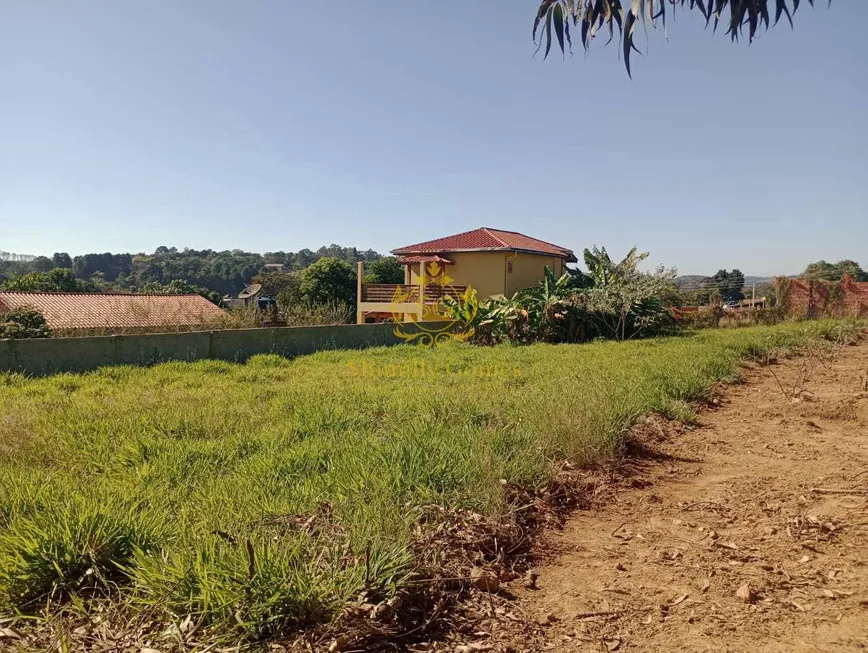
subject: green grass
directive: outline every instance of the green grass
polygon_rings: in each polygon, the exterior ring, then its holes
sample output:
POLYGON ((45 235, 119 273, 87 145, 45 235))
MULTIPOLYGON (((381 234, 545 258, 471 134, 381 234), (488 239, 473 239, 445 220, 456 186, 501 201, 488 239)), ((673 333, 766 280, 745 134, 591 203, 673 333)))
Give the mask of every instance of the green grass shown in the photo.
POLYGON ((532 487, 546 483, 558 458, 586 464, 613 454, 626 430, 639 415, 651 410, 688 420, 691 402, 705 396, 712 382, 735 379, 742 358, 818 337, 834 337, 841 323, 818 322, 706 332, 682 338, 580 345, 479 348, 458 344, 430 350, 411 346, 323 353, 291 360, 261 355, 242 365, 215 361, 164 364, 149 368, 114 367, 83 375, 64 374, 38 380, 0 374, 0 610, 32 613, 71 598, 86 610, 88 597, 109 595, 134 611, 146 608, 159 614, 191 615, 216 637, 262 639, 327 618, 364 588, 388 597, 415 572, 409 542, 424 505, 454 505, 494 516, 505 510, 502 479, 532 487))

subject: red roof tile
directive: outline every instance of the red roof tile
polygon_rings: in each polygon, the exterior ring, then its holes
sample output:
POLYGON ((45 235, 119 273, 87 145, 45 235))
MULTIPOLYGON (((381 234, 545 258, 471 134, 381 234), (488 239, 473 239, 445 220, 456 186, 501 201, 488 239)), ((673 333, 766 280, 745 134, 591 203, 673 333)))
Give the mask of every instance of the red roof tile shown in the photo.
POLYGON ((445 264, 450 264, 454 263, 450 260, 437 255, 417 255, 413 256, 409 256, 399 257, 397 260, 398 263, 403 265, 417 263, 426 263, 433 262, 445 264))
POLYGON ((111 293, 63 293, 9 292, 0 291, 0 313, 17 308, 33 307, 43 314, 49 327, 53 329, 81 329, 159 327, 203 324, 224 315, 224 311, 199 295, 142 295, 111 293))
POLYGON ((515 250, 560 257, 572 263, 577 260, 574 254, 571 250, 515 232, 486 228, 479 229, 395 249, 392 253, 398 255, 405 254, 409 255, 469 251, 511 251, 515 250))

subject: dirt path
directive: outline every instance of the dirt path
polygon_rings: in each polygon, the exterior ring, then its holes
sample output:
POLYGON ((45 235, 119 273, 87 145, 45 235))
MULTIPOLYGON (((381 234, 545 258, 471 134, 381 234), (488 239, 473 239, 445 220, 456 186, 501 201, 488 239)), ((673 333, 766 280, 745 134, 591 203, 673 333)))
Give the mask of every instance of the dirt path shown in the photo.
MULTIPOLYGON (((703 412, 696 428, 659 438, 632 484, 600 509, 574 514, 562 531, 551 532, 540 545, 537 590, 510 586, 518 598, 496 609, 497 617, 481 623, 477 632, 459 650, 566 651, 714 651, 749 652, 868 651, 868 343, 841 349, 834 359, 817 356, 749 369, 747 383, 725 389, 719 408, 703 412)), ((650 421, 645 430, 653 433, 656 425, 650 421)))

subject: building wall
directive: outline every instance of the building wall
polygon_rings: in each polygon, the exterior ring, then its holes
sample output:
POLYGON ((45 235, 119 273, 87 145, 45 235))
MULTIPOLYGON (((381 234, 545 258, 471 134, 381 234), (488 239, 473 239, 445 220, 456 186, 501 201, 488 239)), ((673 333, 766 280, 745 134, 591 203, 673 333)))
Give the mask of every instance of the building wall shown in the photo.
MULTIPOLYGON (((499 252, 464 252, 443 254, 455 263, 444 266, 445 274, 454 279, 451 283, 456 286, 472 286, 477 292, 478 298, 483 299, 503 295, 511 295, 520 290, 536 285, 544 279, 544 271, 546 267, 551 268, 557 278, 564 274, 565 266, 563 259, 556 257, 519 252, 499 252), (508 272, 511 261, 512 271, 508 272)), ((419 284, 420 263, 407 266, 410 272, 408 283, 419 284)))
POLYGON ((346 325, 315 327, 253 329, 182 333, 9 340, 0 340, 0 371, 18 372, 30 375, 43 375, 61 372, 84 372, 111 365, 147 365, 173 360, 192 361, 210 358, 241 362, 256 354, 272 353, 291 357, 329 349, 359 349, 368 347, 399 344, 406 341, 394 333, 394 324, 346 325))
POLYGON ((512 272, 507 274, 507 294, 511 295, 518 291, 531 287, 540 283, 545 278, 545 268, 549 267, 557 278, 564 273, 564 260, 557 257, 539 255, 520 252, 511 257, 512 265, 512 272))
MULTIPOLYGON (((445 254, 454 264, 444 266, 445 274, 453 279, 451 286, 472 286, 477 292, 478 298, 483 299, 504 294, 504 290, 506 263, 506 252, 461 252, 445 254)), ((410 284, 419 284, 419 264, 412 264, 411 268, 410 284)))

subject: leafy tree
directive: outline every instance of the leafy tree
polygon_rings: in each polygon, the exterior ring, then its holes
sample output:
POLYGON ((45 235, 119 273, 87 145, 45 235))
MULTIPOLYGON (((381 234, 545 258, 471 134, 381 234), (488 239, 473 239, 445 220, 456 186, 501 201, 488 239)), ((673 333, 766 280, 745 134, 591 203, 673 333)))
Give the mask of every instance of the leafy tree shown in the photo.
POLYGON ((318 259, 318 255, 309 249, 306 248, 299 251, 294 257, 292 264, 293 269, 303 269, 314 263, 318 259))
POLYGON ((698 306, 717 305, 724 301, 717 286, 710 277, 705 279, 696 286, 686 290, 682 290, 679 305, 684 306, 698 306))
POLYGON ((136 256, 133 260, 133 268, 132 279, 140 284, 163 281, 163 269, 161 265, 149 257, 141 256, 136 256))
POLYGON ((139 288, 139 293, 152 294, 175 294, 186 295, 197 294, 219 306, 222 300, 222 296, 218 293, 202 287, 192 285, 185 281, 175 279, 166 284, 155 282, 151 282, 144 285, 139 288))
POLYGON ((50 336, 50 330, 42 313, 33 308, 26 307, 0 313, 0 339, 11 338, 23 339, 28 338, 44 338, 50 336))
POLYGON ((54 253, 52 257, 52 263, 54 268, 66 268, 70 269, 73 267, 73 263, 72 259, 68 253, 54 253))
POLYGON ((868 281, 868 275, 857 262, 850 260, 843 260, 833 264, 822 260, 808 265, 803 275, 806 279, 833 281, 843 280, 844 276, 849 276, 855 281, 868 281))
POLYGON ((862 282, 868 281, 868 272, 864 271, 858 263, 852 260, 842 260, 836 264, 841 274, 841 278, 848 275, 853 281, 862 282))
POLYGON ((613 261, 604 248, 584 249, 584 259, 594 286, 582 292, 582 304, 596 322, 603 336, 623 341, 662 327, 670 321, 670 314, 661 297, 666 293, 672 293, 676 272, 659 267, 652 273, 644 273, 637 268, 649 253, 638 253, 634 246, 623 259, 617 262, 613 261))
MULTIPOLYGON (((750 42, 761 29, 768 29, 772 24, 772 15, 775 26, 784 15, 792 27, 792 16, 800 4, 799 0, 630 0, 541 0, 533 27, 533 38, 540 48, 545 43, 545 57, 549 56, 554 36, 562 53, 572 48, 572 30, 579 29, 580 41, 586 52, 600 29, 606 28, 609 34, 609 42, 618 33, 627 73, 631 74, 631 51, 639 51, 634 39, 637 28, 642 27, 647 35, 647 26, 656 27, 660 24, 665 30, 667 17, 667 8, 680 8, 699 11, 706 20, 706 27, 712 24, 715 31, 721 21, 726 27, 726 32, 734 42, 746 34, 750 42)), ((814 0, 807 0, 813 6, 814 0)))
POLYGON ((56 268, 46 272, 34 272, 16 277, 5 282, 2 287, 8 291, 31 292, 94 292, 93 284, 76 278, 71 270, 67 269, 56 268))
POLYGON ((260 273, 253 277, 252 283, 261 284, 262 288, 262 294, 274 298, 278 297, 281 293, 294 290, 297 291, 300 285, 301 281, 299 273, 293 272, 266 271, 260 273))
POLYGON ((13 261, 0 259, 0 283, 12 278, 35 271, 31 263, 29 262, 13 261))
POLYGON ((305 300, 317 304, 322 304, 332 301, 337 301, 351 304, 355 301, 356 287, 355 272, 350 264, 346 262, 333 257, 324 257, 306 268, 301 274, 300 293, 305 300))
POLYGON ((75 256, 72 267, 76 277, 83 279, 91 278, 95 273, 99 272, 103 274, 103 278, 108 281, 115 281, 120 274, 129 275, 132 265, 132 254, 118 254, 104 253, 102 254, 86 254, 82 256, 75 256))
POLYGON ((711 285, 716 288, 721 298, 726 301, 739 301, 744 299, 743 289, 745 282, 743 273, 739 269, 734 269, 730 272, 723 269, 717 272, 711 279, 711 285))
POLYGON ((35 271, 40 272, 47 272, 55 267, 51 259, 45 256, 37 256, 32 262, 33 267, 35 271))
POLYGON ((389 256, 390 257, 382 257, 373 261, 366 267, 365 282, 375 284, 403 284, 405 280, 405 271, 403 266, 397 262, 397 258, 389 256))

